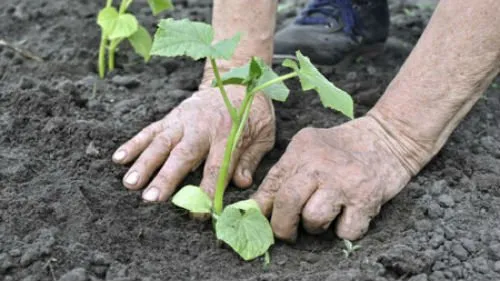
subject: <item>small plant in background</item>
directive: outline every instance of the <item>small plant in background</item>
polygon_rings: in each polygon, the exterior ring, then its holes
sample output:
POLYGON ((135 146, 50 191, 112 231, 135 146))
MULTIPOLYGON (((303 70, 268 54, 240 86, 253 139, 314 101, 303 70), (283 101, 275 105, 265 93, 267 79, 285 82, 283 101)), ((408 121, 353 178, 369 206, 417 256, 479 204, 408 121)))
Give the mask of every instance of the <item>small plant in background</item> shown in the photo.
MULTIPOLYGON (((146 63, 150 58, 150 52, 152 44, 152 39, 149 33, 145 27, 139 24, 135 16, 126 12, 133 0, 122 0, 118 10, 113 5, 113 0, 107 0, 106 5, 99 13, 97 19, 97 23, 101 28, 101 39, 98 60, 98 67, 99 75, 102 79, 106 72, 106 63, 105 59, 107 50, 108 58, 107 68, 111 71, 115 68, 115 53, 118 46, 123 40, 128 39, 136 53, 143 57, 146 63)), ((173 7, 171 0, 148 0, 148 3, 154 15, 158 14, 173 7)))
POLYGON ((196 60, 205 58, 210 62, 215 78, 212 85, 219 89, 232 121, 232 126, 228 136, 223 160, 219 172, 213 201, 201 188, 191 185, 183 187, 172 199, 173 204, 188 210, 193 213, 206 213, 212 215, 213 221, 217 238, 225 242, 245 260, 251 260, 265 254, 265 261, 269 260, 268 248, 275 242, 270 224, 266 217, 262 214, 256 202, 252 199, 237 202, 224 208, 223 203, 225 184, 228 180, 228 171, 233 153, 237 146, 247 122, 254 97, 259 94, 264 94, 273 100, 285 101, 289 94, 289 90, 282 81, 298 76, 303 90, 315 90, 319 95, 324 106, 338 110, 348 117, 353 118, 353 101, 347 93, 337 88, 322 75, 313 65, 308 58, 297 52, 296 57, 297 61, 289 60, 284 61, 283 65, 291 69, 290 73, 279 76, 259 58, 254 57, 244 66, 232 69, 221 76, 216 59, 231 59, 240 38, 239 33, 231 38, 214 43, 214 29, 206 23, 167 19, 161 21, 154 38, 151 54, 168 57, 183 56, 188 56, 196 60), (246 88, 246 94, 240 106, 236 107, 232 104, 225 89, 225 85, 239 85, 246 88))
POLYGON ((349 258, 351 254, 353 254, 355 251, 360 249, 362 247, 359 245, 355 245, 350 241, 346 239, 343 240, 345 247, 346 248, 341 251, 344 253, 345 258, 349 258))

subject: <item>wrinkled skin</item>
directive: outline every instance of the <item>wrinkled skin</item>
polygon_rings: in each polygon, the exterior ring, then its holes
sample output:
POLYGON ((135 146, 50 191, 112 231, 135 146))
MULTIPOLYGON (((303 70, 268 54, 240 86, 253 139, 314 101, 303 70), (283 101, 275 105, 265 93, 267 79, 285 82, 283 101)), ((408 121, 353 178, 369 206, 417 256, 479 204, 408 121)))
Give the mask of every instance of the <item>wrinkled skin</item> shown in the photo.
POLYGON ((279 238, 293 242, 297 235, 297 227, 301 218, 305 229, 312 234, 324 232, 339 215, 336 231, 339 237, 353 240, 362 236, 367 230, 371 219, 377 215, 382 205, 397 194, 407 183, 411 177, 410 173, 392 153, 380 136, 383 132, 375 120, 369 117, 363 117, 334 128, 328 129, 305 128, 295 135, 281 159, 271 170, 253 198, 257 200, 264 213, 272 215, 271 222, 274 233, 279 238))
MULTIPOLYGON (((144 129, 117 150, 113 155, 113 159, 116 163, 125 164, 137 159, 123 179, 123 183, 128 189, 137 190, 148 186, 143 193, 143 199, 147 201, 165 201, 172 195, 185 176, 190 172, 195 169, 206 159, 201 187, 211 196, 213 196, 216 180, 223 156, 227 137, 231 128, 231 121, 220 93, 215 88, 201 87, 199 92, 184 101, 164 118, 152 124, 144 129), (161 167, 158 173, 155 177, 154 172, 161 167)), ((248 124, 237 149, 234 154, 230 172, 236 185, 243 188, 252 185, 252 175, 264 154, 273 147, 275 139, 275 121, 272 104, 263 95, 258 95, 254 100, 250 115, 248 124)), ((244 96, 244 88, 227 87, 231 101, 238 107, 244 96)))

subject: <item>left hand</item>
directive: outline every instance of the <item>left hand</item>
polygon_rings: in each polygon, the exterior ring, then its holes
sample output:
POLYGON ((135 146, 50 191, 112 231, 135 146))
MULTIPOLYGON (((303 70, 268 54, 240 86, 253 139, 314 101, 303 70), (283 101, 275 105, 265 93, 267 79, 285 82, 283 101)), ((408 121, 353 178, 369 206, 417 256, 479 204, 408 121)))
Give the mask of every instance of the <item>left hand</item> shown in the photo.
POLYGON ((302 217, 305 230, 313 234, 325 231, 338 216, 336 232, 339 237, 351 240, 359 239, 368 229, 371 219, 378 214, 382 205, 401 191, 411 178, 411 173, 400 161, 387 141, 387 132, 372 118, 368 116, 351 121, 340 126, 329 129, 319 129, 307 128, 300 131, 292 140, 283 156, 271 170, 258 190, 253 197, 259 204, 264 214, 268 215, 272 212, 271 224, 276 237, 284 240, 295 241, 299 222, 302 217))

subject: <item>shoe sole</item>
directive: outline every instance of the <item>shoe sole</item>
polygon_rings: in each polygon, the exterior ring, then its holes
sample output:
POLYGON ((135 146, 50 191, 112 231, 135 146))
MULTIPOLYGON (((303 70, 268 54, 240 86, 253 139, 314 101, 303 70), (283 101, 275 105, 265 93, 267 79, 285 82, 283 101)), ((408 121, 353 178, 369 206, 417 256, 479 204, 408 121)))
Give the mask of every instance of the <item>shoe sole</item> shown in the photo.
MULTIPOLYGON (((337 62, 324 64, 322 63, 318 63, 312 62, 315 66, 323 68, 336 68, 334 69, 344 68, 352 63, 356 59, 359 57, 363 57, 369 59, 374 58, 380 55, 384 52, 385 48, 385 43, 377 43, 363 46, 356 50, 348 54, 341 60, 337 62)), ((291 59, 295 61, 296 57, 292 55, 282 54, 274 54, 272 62, 274 64, 280 64, 286 59, 291 59)))

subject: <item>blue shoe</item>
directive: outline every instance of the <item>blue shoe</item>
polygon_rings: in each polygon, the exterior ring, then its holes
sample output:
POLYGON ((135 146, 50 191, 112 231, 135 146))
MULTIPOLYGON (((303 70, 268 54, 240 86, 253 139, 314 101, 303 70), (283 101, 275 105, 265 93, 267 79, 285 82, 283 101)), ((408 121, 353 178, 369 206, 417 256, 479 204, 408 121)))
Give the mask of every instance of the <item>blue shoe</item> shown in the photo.
POLYGON ((274 61, 278 62, 284 59, 294 57, 297 49, 310 58, 312 62, 318 65, 335 65, 347 58, 366 54, 373 55, 382 51, 388 35, 390 21, 387 0, 366 0, 360 1, 352 0, 311 0, 292 24, 277 32, 274 40, 274 61))

